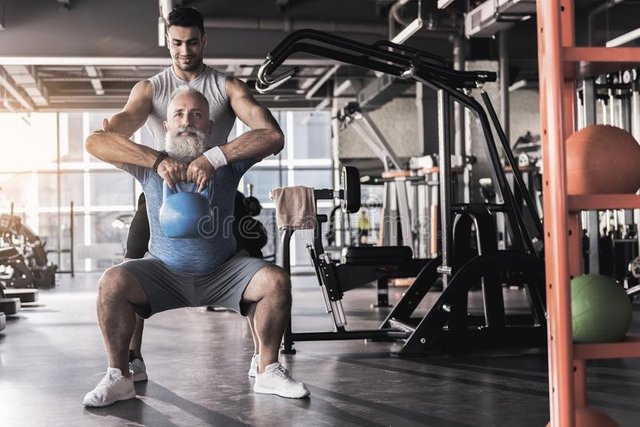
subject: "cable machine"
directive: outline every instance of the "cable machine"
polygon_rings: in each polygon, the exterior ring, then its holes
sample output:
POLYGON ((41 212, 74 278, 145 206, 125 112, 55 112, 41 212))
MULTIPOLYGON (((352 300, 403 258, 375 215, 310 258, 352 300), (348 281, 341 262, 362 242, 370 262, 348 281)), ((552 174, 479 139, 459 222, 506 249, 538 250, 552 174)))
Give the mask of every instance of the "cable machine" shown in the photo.
MULTIPOLYGON (((259 70, 256 88, 262 94, 283 84, 297 73, 296 67, 275 74, 279 67, 294 53, 308 53, 418 82, 437 91, 439 126, 439 179, 441 254, 423 267, 414 282, 381 325, 380 329, 404 332, 405 342, 400 354, 422 353, 437 343, 452 347, 469 346, 528 346, 544 343, 546 338, 543 250, 541 242, 543 234, 542 223, 490 100, 482 86, 488 82, 495 82, 497 76, 494 72, 454 70, 446 60, 439 56, 383 40, 369 45, 315 30, 300 30, 289 35, 269 54, 259 70), (454 101, 473 112, 482 128, 494 178, 502 203, 452 204, 452 187, 451 149, 452 143, 450 111, 454 101), (506 314, 502 289, 503 285, 516 282, 527 290, 530 314, 526 316, 506 314), (425 316, 412 317, 419 304, 436 282, 442 282, 444 291, 425 316), (498 214, 505 216, 511 244, 507 250, 497 250, 495 218, 498 214), (469 291, 478 284, 482 289, 484 311, 480 317, 469 314, 467 304, 469 291), (496 133, 508 165, 513 171, 514 185, 523 197, 523 205, 517 201, 505 175, 497 144, 493 137, 492 126, 496 133), (479 91, 482 104, 472 96, 474 89, 479 91)), ((286 334, 296 335, 289 329, 286 334)))

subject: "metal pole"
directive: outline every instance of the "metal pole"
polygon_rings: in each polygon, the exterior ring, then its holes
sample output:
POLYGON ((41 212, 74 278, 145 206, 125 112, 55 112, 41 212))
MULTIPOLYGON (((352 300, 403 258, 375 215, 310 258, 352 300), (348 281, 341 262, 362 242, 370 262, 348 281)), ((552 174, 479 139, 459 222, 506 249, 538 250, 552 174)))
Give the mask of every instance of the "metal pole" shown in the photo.
MULTIPOLYGON (((465 111, 463 106, 459 103, 454 103, 453 109, 454 113, 454 147, 453 154, 463 159, 466 153, 465 146, 465 111)), ((452 41, 453 49, 453 68, 457 70, 464 70, 465 66, 465 41, 464 37, 458 35, 453 37, 452 41)), ((458 194, 460 191, 460 187, 462 187, 462 200, 466 203, 470 203, 470 197, 469 182, 471 177, 469 168, 465 168, 462 177, 463 182, 458 187, 458 194)))
POLYGON ((362 121, 367 129, 375 136, 377 145, 382 149, 384 153, 392 162, 396 169, 401 170, 403 169, 402 165, 399 158, 393 150, 391 146, 382 134, 380 130, 370 118, 366 112, 362 111, 362 121))
POLYGON ((507 36, 508 30, 503 30, 499 35, 499 79, 501 110, 500 119, 503 129, 508 141, 511 142, 510 129, 510 120, 509 111, 510 107, 509 88, 509 56, 507 40, 507 36))
MULTIPOLYGON (((599 274, 599 258, 598 254, 599 250, 599 211, 589 211, 586 213, 587 219, 586 223, 589 240, 589 263, 588 273, 595 274, 599 274)), ((594 79, 587 79, 582 82, 583 92, 583 99, 584 121, 585 126, 596 124, 596 91, 594 79)))
POLYGON ((450 103, 450 96, 442 90, 438 90, 437 94, 438 108, 439 153, 440 209, 440 226, 442 242, 441 241, 442 263, 439 272, 442 273, 443 286, 447 286, 451 268, 449 264, 449 256, 448 245, 452 242, 451 215, 451 156, 450 133, 450 117, 449 113, 450 103))
POLYGON ((57 219, 57 225, 58 243, 57 247, 58 263, 59 268, 62 269, 61 263, 62 245, 62 236, 61 213, 62 194, 61 181, 61 166, 60 127, 60 113, 56 111, 56 175, 57 219))

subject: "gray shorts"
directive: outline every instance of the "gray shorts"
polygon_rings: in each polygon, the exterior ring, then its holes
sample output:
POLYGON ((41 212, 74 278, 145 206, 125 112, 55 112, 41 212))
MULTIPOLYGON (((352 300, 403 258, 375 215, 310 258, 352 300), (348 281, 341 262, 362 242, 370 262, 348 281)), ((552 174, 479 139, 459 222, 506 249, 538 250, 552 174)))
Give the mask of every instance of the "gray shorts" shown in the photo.
POLYGON ((247 314, 250 304, 241 303, 242 294, 252 278, 260 269, 271 264, 261 259, 247 256, 244 250, 231 258, 211 273, 201 274, 178 272, 171 271, 158 259, 147 253, 144 258, 125 261, 119 267, 134 275, 142 286, 149 301, 149 305, 135 307, 136 313, 143 318, 147 318, 154 314, 167 310, 184 307, 194 307, 214 305, 221 306, 235 311, 243 315, 247 314))

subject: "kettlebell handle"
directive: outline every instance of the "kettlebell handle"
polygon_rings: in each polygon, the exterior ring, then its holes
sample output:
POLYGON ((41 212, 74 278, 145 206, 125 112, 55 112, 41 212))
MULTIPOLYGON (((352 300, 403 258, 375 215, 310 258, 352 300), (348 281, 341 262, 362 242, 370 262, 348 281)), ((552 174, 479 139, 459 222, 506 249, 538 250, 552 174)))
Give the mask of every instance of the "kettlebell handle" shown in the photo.
MULTIPOLYGON (((179 191, 184 191, 180 185, 182 183, 176 183, 176 191, 172 190, 168 185, 166 181, 163 180, 163 201, 167 200, 168 197, 173 194, 177 193, 179 191)), ((203 196, 208 200, 209 198, 208 186, 204 186, 206 187, 200 192, 194 191, 188 191, 191 192, 197 193, 203 196)))

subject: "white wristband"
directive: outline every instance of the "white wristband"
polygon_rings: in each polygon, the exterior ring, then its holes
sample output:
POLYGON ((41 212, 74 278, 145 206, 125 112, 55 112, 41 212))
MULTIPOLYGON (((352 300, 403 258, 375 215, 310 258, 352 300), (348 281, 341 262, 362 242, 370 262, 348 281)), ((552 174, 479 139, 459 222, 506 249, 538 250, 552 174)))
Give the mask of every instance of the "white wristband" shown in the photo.
POLYGON ((227 164, 227 160, 222 151, 217 145, 202 154, 208 159, 215 169, 217 169, 227 164))

